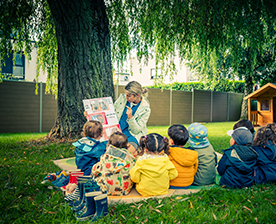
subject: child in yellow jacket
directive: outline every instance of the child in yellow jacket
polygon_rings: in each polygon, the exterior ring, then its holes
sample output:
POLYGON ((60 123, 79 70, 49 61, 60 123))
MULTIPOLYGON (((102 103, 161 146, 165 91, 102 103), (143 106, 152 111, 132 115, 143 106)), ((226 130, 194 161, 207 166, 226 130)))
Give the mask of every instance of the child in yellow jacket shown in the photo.
POLYGON ((169 185, 170 180, 176 178, 178 174, 176 169, 169 159, 167 155, 168 153, 169 155, 168 139, 156 133, 153 133, 146 136, 141 136, 139 146, 143 155, 139 157, 134 167, 129 171, 132 181, 136 183, 136 190, 143 196, 151 196, 167 194, 168 193, 169 185))
POLYGON ((168 129, 169 143, 170 147, 170 152, 169 159, 174 165, 178 172, 178 177, 170 181, 171 188, 184 187, 188 187, 193 183, 195 174, 196 174, 198 166, 198 153, 191 149, 182 147, 187 143, 189 138, 189 134, 186 128, 182 125, 173 125, 168 129))

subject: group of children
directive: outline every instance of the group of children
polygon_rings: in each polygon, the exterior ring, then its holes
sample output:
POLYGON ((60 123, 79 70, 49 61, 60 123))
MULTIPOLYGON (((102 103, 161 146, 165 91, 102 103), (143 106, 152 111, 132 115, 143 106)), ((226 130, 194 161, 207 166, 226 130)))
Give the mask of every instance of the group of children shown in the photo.
POLYGON ((220 176, 220 184, 228 187, 235 188, 249 187, 255 184, 271 182, 276 182, 276 123, 269 124, 264 127, 259 128, 256 133, 255 133, 253 124, 248 120, 241 120, 234 125, 234 130, 230 130, 227 134, 231 136, 230 143, 231 147, 225 150, 223 155, 218 164, 217 170, 220 176))
POLYGON ((128 139, 124 134, 118 131, 111 134, 108 142, 99 142, 102 131, 101 123, 97 121, 87 121, 82 129, 85 136, 72 144, 77 147, 75 151, 77 168, 84 172, 84 175, 91 175, 103 192, 105 192, 109 195, 127 195, 131 190, 134 184, 136 184, 136 190, 143 196, 149 196, 167 194, 169 188, 187 188, 191 185, 206 185, 214 183, 216 175, 217 156, 212 146, 207 138, 208 132, 206 127, 198 123, 194 123, 189 126, 188 130, 182 125, 172 125, 168 130, 168 139, 156 133, 149 134, 141 137, 139 142, 138 155, 131 153, 128 149, 128 139), (191 147, 183 147, 188 141, 191 147))
POLYGON ((150 196, 167 194, 169 189, 187 188, 191 185, 207 185, 215 183, 216 176, 220 176, 218 184, 234 188, 248 187, 255 183, 265 183, 271 181, 276 181, 276 124, 271 124, 261 128, 255 134, 254 127, 250 121, 246 120, 241 120, 234 125, 233 129, 226 133, 231 136, 230 143, 231 147, 223 151, 223 155, 217 165, 217 155, 214 150, 207 137, 208 131, 204 125, 197 123, 192 123, 187 129, 182 125, 172 125, 168 130, 168 138, 162 136, 156 133, 149 134, 141 137, 139 142, 138 155, 131 153, 128 149, 128 138, 122 133, 117 131, 112 134, 107 142, 99 142, 102 132, 102 127, 100 122, 96 121, 88 121, 84 126, 83 130, 85 137, 72 144, 77 147, 75 151, 77 168, 82 170, 85 175, 90 175, 104 193, 105 191, 109 195, 127 195, 131 190, 134 185, 136 185, 136 190, 143 196, 150 196), (188 141, 190 147, 184 147, 188 141))

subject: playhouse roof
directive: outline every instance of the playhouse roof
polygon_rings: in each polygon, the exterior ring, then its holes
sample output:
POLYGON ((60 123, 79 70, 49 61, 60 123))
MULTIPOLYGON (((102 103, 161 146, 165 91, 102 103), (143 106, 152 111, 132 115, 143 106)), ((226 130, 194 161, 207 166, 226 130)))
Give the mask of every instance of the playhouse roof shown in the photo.
POLYGON ((276 84, 271 83, 267 83, 267 84, 263 86, 259 89, 250 94, 243 98, 246 100, 246 99, 258 97, 267 91, 271 89, 275 89, 276 91, 276 84))

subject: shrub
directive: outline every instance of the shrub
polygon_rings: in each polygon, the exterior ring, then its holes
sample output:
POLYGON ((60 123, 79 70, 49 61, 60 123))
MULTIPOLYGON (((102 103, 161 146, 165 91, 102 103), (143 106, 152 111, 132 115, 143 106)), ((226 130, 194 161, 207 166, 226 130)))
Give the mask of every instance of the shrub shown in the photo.
POLYGON ((221 92, 230 92, 243 93, 244 89, 245 82, 243 81, 232 81, 223 79, 214 85, 213 89, 210 89, 211 83, 207 83, 205 84, 201 82, 186 82, 178 83, 180 82, 175 82, 171 84, 156 84, 152 86, 148 86, 148 88, 164 89, 168 89, 172 88, 173 90, 192 91, 192 89, 201 90, 211 90, 221 92))

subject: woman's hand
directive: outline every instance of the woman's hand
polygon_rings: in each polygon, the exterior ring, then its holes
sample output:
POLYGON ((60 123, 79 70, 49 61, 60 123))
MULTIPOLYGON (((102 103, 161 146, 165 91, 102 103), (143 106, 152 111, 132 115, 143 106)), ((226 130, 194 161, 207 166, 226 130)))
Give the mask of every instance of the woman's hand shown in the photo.
POLYGON ((131 119, 133 117, 132 113, 132 109, 130 107, 126 106, 127 108, 126 115, 127 113, 128 119, 131 119))

